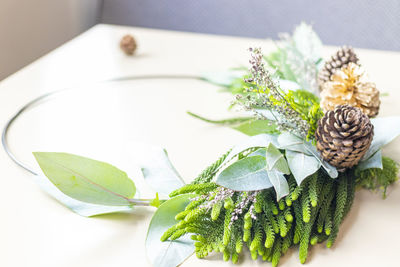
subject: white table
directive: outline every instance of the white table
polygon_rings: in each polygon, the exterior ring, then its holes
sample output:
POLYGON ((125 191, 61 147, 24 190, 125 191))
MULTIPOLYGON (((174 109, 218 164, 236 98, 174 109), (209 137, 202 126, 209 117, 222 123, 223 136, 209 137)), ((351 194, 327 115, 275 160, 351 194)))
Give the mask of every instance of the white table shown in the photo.
MULTIPOLYGON (((223 71, 235 66, 247 64, 248 56, 247 47, 260 45, 266 51, 273 48, 273 42, 261 40, 103 25, 97 26, 21 70, 0 83, 0 124, 3 125, 16 110, 28 101, 46 92, 69 87, 79 88, 73 93, 66 93, 29 111, 18 120, 10 132, 10 146, 18 157, 38 169, 30 152, 35 151, 64 151, 107 161, 128 172, 139 188, 143 197, 152 196, 133 164, 134 158, 130 152, 136 142, 148 143, 166 147, 179 172, 189 181, 205 167, 244 136, 230 129, 212 126, 191 118, 184 113, 188 110, 219 119, 229 114, 226 108, 232 98, 229 94, 219 93, 216 86, 192 80, 135 81, 114 83, 94 83, 97 81, 126 75, 149 74, 199 74, 206 71, 223 71), (126 33, 132 33, 139 42, 138 54, 133 57, 126 57, 118 47, 119 38, 126 33)), ((153 208, 138 208, 131 214, 117 214, 87 219, 75 214, 42 192, 32 180, 32 176, 14 164, 1 148, 0 155, 1 184, 0 189, 1 216, 0 223, 0 266, 59 266, 97 266, 148 266, 143 245, 153 208)), ((319 245, 312 250, 307 266, 400 266, 398 255, 400 248, 400 185, 390 187, 388 199, 384 200, 377 194, 362 190, 357 193, 353 208, 341 228, 337 242, 332 250, 319 245)), ((400 86, 398 72, 400 65, 400 53, 357 49, 363 64, 383 92, 388 92, 390 96, 382 98, 381 115, 399 115, 400 86)), ((227 266, 231 264, 222 261, 222 256, 218 254, 201 261, 192 256, 183 266, 227 266)), ((281 261, 281 266, 300 266, 296 251, 292 250, 281 261)), ((384 152, 400 162, 399 139, 384 152)), ((243 266, 270 266, 260 261, 252 262, 247 256, 241 259, 243 266)), ((334 51, 332 47, 325 50, 327 56, 334 51)))

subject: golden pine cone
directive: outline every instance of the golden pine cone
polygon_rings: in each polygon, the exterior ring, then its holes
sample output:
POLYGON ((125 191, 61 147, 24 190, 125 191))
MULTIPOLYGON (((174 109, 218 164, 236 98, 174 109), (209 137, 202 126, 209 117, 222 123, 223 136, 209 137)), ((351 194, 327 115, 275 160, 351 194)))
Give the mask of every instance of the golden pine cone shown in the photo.
POLYGON ((123 36, 123 37, 120 42, 120 47, 125 53, 125 54, 129 55, 133 55, 136 50, 137 46, 136 40, 135 40, 133 36, 128 34, 128 35, 123 36))
POLYGON ((325 62, 324 66, 320 71, 318 75, 318 83, 321 89, 322 84, 326 82, 331 80, 331 76, 338 70, 339 70, 343 67, 345 67, 351 62, 356 64, 359 65, 359 60, 352 47, 345 46, 341 48, 333 55, 332 56, 330 60, 325 62))
POLYGON ((316 144, 317 149, 321 152, 323 159, 333 166, 337 167, 339 171, 343 171, 356 165, 361 159, 367 151, 372 141, 374 133, 373 132, 374 128, 368 117, 362 113, 361 109, 347 105, 339 105, 333 110, 327 112, 318 122, 318 127, 315 134, 317 143, 316 144))
POLYGON ((379 111, 380 102, 379 97, 379 92, 377 89, 375 84, 364 80, 364 73, 360 66, 350 62, 347 67, 343 67, 342 69, 335 72, 331 77, 331 81, 326 82, 322 85, 321 100, 321 106, 324 111, 333 110, 338 105, 346 104, 351 106, 360 108, 364 114, 365 114, 369 117, 373 117, 377 115, 379 111))

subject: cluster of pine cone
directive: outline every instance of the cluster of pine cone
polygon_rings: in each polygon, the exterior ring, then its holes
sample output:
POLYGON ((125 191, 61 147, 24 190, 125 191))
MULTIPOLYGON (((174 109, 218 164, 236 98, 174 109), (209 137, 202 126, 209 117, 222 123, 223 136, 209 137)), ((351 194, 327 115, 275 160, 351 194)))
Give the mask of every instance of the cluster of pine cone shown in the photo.
POLYGON ((357 56, 352 48, 346 47, 342 47, 336 54, 332 56, 330 60, 326 62, 323 68, 319 73, 319 85, 321 92, 321 105, 324 110, 325 111, 334 109, 337 105, 347 104, 361 109, 363 113, 370 117, 374 117, 378 114, 380 105, 379 94, 375 84, 366 80, 365 73, 361 67, 357 56))
POLYGON ((366 80, 365 73, 360 66, 358 58, 353 49, 349 47, 343 47, 325 63, 324 67, 319 73, 318 78, 321 100, 321 106, 326 115, 319 121, 316 133, 317 147, 324 159, 333 166, 337 167, 339 171, 343 171, 356 165, 362 158, 367 151, 373 139, 373 126, 368 118, 374 117, 378 114, 380 105, 379 94, 375 84, 366 80))

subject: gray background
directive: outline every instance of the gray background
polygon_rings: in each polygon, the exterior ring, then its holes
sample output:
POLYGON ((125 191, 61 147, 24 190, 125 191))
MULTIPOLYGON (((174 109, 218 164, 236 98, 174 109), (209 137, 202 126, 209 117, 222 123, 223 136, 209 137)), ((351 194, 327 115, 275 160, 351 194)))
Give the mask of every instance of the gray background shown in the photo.
POLYGON ((121 24, 165 29, 242 36, 265 38, 265 37, 276 38, 279 32, 292 31, 294 25, 302 21, 311 22, 324 43, 335 45, 350 44, 357 47, 392 50, 400 50, 400 0, 104 0, 102 10, 101 21, 105 23, 121 24))

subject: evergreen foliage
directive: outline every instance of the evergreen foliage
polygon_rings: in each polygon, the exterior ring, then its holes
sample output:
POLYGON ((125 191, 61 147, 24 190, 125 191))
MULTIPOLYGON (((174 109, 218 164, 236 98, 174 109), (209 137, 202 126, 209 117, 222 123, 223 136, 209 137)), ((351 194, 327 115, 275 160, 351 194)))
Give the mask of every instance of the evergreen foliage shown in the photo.
MULTIPOLYGON (((195 242, 195 250, 197 257, 203 258, 212 252, 220 252, 225 261, 231 260, 234 264, 238 261, 245 245, 250 251, 253 260, 260 259, 271 262, 273 266, 277 266, 281 257, 291 248, 298 245, 300 262, 305 263, 312 245, 325 242, 328 248, 333 246, 339 231, 341 223, 350 210, 353 202, 356 188, 361 187, 373 190, 382 190, 384 198, 386 194, 386 188, 398 179, 399 167, 397 163, 389 158, 382 157, 383 169, 369 169, 361 171, 355 168, 340 172, 336 179, 332 179, 322 168, 308 177, 299 186, 291 173, 285 176, 289 186, 289 194, 279 200, 273 187, 259 191, 234 191, 218 185, 212 181, 226 160, 229 151, 203 171, 193 182, 178 189, 171 193, 171 197, 189 193, 194 194, 193 198, 183 211, 176 215, 177 224, 168 229, 161 238, 162 241, 175 240, 186 234, 190 235, 195 242)), ((238 154, 237 159, 241 159, 250 155, 254 150, 250 149, 238 154)))
POLYGON ((381 169, 377 168, 373 168, 360 171, 358 169, 355 173, 357 180, 357 186, 376 191, 382 191, 382 197, 386 198, 387 187, 398 180, 399 170, 399 165, 393 160, 387 157, 382 157, 382 162, 383 168, 381 169))
POLYGON ((271 262, 274 267, 278 265, 280 257, 284 255, 290 247, 300 244, 299 251, 299 258, 303 264, 306 260, 311 246, 328 240, 327 247, 332 246, 338 233, 340 224, 351 205, 354 194, 350 193, 355 186, 353 176, 343 172, 337 179, 332 179, 321 170, 319 172, 309 177, 299 186, 293 183, 293 177, 287 176, 290 185, 290 195, 291 205, 287 205, 287 200, 277 201, 275 192, 273 188, 255 192, 254 201, 244 201, 250 197, 252 193, 244 192, 236 192, 225 198, 221 195, 221 187, 212 182, 198 183, 187 185, 172 193, 173 196, 185 193, 193 193, 197 195, 183 212, 176 216, 178 223, 165 232, 161 240, 172 240, 185 234, 191 234, 195 242, 196 255, 200 258, 206 257, 211 251, 222 252, 224 260, 231 260, 236 263, 244 245, 248 247, 254 260, 259 258, 271 262), (235 213, 238 218, 234 218, 234 209, 242 208, 241 213, 235 213))
POLYGON ((310 127, 308 132, 307 139, 311 139, 315 137, 314 136, 318 124, 318 120, 322 118, 324 114, 320 106, 319 100, 317 96, 310 92, 305 90, 300 90, 292 91, 290 90, 285 96, 286 100, 294 110, 298 112, 303 120, 307 121, 310 127))

